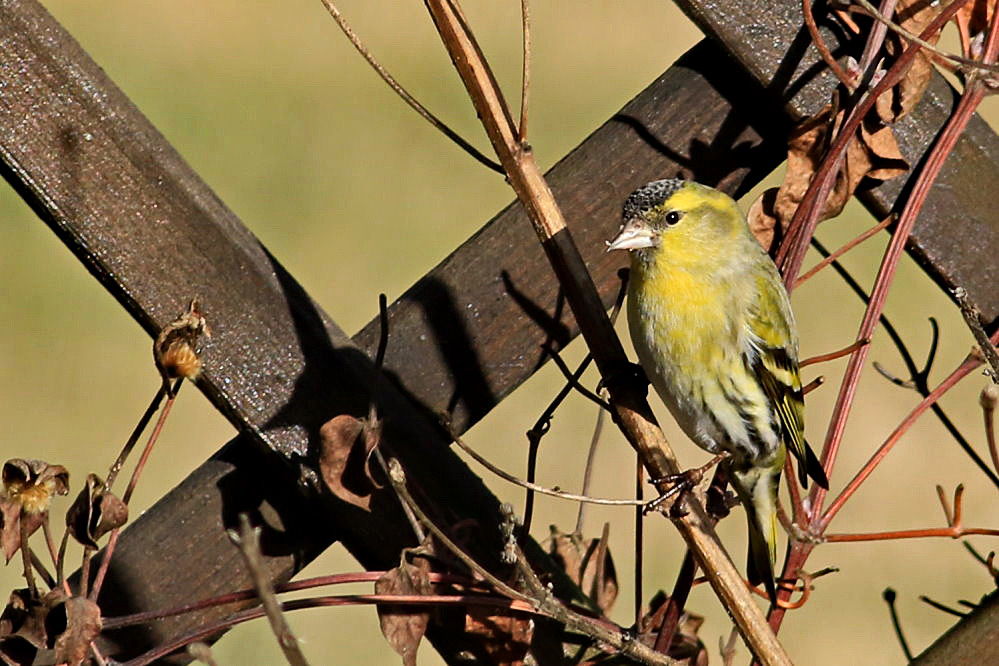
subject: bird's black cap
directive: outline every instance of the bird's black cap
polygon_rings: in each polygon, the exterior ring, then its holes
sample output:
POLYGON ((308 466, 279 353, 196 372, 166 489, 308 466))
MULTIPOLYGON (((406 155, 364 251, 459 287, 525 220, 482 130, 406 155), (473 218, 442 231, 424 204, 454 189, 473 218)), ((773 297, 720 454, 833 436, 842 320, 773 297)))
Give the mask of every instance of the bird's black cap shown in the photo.
POLYGON ((640 216, 663 203, 688 181, 680 179, 664 179, 651 182, 635 190, 626 200, 623 206, 622 219, 627 220, 640 216))

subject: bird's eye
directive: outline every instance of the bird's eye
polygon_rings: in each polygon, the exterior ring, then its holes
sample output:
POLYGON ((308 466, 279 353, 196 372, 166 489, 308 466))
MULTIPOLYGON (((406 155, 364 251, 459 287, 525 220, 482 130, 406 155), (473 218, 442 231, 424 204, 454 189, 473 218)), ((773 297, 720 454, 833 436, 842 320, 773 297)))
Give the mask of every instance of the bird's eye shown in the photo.
POLYGON ((671 211, 664 216, 664 221, 667 226, 673 226, 679 222, 682 216, 682 213, 678 211, 671 211))

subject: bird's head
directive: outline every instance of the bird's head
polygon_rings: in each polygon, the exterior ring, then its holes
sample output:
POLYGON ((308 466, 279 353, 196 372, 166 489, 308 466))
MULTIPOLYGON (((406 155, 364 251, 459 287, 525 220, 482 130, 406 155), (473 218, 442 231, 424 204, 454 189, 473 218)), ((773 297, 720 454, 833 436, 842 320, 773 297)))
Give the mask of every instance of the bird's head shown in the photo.
POLYGON ((624 203, 621 228, 617 236, 606 244, 608 250, 627 250, 636 252, 637 257, 648 260, 663 256, 675 263, 694 263, 715 258, 720 250, 732 246, 733 240, 749 235, 745 220, 735 201, 718 190, 690 181, 675 179, 665 179, 652 182, 634 191, 624 203))

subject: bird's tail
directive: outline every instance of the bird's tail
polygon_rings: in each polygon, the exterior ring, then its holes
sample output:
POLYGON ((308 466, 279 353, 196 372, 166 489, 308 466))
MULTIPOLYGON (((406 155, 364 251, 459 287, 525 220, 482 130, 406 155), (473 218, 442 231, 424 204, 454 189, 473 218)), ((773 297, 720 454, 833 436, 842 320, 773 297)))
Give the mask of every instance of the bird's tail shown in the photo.
POLYGON ((752 467, 731 470, 732 484, 746 510, 748 526, 749 540, 747 575, 749 582, 754 585, 763 584, 772 603, 776 600, 776 588, 773 571, 777 553, 777 493, 782 468, 782 464, 771 467, 752 467))

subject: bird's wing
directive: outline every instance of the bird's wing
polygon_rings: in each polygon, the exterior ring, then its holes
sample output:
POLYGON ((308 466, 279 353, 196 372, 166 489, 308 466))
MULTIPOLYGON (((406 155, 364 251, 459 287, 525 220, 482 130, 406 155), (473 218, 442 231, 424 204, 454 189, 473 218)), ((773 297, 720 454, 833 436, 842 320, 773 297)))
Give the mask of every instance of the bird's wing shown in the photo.
POLYGON ((804 438, 803 415, 804 406, 796 352, 793 346, 793 337, 790 310, 786 302, 775 298, 758 300, 750 312, 749 326, 754 342, 746 352, 746 360, 777 416, 782 432, 784 443, 798 461, 798 476, 802 486, 807 487, 807 480, 809 476, 824 488, 828 488, 828 481, 821 465, 804 438))

